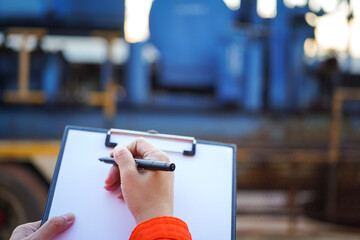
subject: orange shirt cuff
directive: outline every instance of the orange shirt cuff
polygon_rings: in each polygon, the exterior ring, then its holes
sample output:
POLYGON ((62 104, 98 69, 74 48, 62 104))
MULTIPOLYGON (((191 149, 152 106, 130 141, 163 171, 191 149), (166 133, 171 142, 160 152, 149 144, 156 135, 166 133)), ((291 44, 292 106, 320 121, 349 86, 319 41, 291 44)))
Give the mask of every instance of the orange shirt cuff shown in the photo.
POLYGON ((186 240, 191 240, 191 235, 185 222, 177 218, 164 216, 165 217, 156 217, 141 223, 134 229, 129 240, 147 240, 163 239, 186 240))

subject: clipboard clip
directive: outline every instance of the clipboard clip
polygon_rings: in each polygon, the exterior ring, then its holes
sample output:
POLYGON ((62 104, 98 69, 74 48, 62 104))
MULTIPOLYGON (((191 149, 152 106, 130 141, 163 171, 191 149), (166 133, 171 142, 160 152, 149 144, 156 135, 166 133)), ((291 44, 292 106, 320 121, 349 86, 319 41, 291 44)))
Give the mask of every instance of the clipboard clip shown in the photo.
POLYGON ((141 137, 141 136, 145 137, 156 138, 174 140, 187 141, 192 143, 192 145, 191 150, 183 150, 183 155, 190 156, 194 156, 196 152, 196 139, 193 137, 189 137, 174 135, 162 134, 151 132, 141 132, 128 130, 116 129, 112 128, 106 133, 105 146, 113 148, 117 146, 117 143, 111 142, 110 141, 111 134, 121 134, 137 136, 141 137))

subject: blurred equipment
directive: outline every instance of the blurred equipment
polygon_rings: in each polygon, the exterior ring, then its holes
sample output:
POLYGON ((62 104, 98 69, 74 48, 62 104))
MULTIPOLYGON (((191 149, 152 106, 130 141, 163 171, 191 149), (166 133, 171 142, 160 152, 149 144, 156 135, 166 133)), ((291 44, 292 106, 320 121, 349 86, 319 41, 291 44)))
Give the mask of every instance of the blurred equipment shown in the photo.
POLYGON ((287 223, 286 233, 293 236, 301 226, 299 218, 309 216, 331 222, 359 225, 358 216, 347 214, 357 210, 359 174, 359 109, 358 94, 360 83, 358 20, 360 6, 357 0, 322 1, 312 0, 125 0, 53 0, 13 1, 0 0, 0 238, 7 239, 12 227, 22 222, 41 218, 43 204, 65 125, 77 125, 101 128, 113 127, 143 131, 151 129, 172 134, 194 136, 198 138, 238 144, 238 212, 240 216, 261 215, 283 217, 287 223))
MULTIPOLYGON (((73 87, 74 61, 66 48, 68 45, 65 36, 85 36, 89 38, 96 36, 103 46, 97 52, 102 56, 93 67, 98 68, 101 63, 100 78, 114 78, 113 83, 119 82, 125 88, 111 87, 121 91, 119 98, 107 91, 108 104, 103 103, 105 114, 110 118, 115 112, 115 102, 124 99, 124 105, 139 106, 198 108, 217 108, 229 106, 254 112, 259 112, 264 109, 280 111, 303 109, 310 105, 310 100, 305 93, 311 85, 306 83, 312 80, 305 75, 303 69, 303 43, 305 39, 313 37, 313 28, 306 23, 303 17, 309 9, 305 8, 288 9, 282 4, 278 5, 277 16, 271 20, 263 19, 257 15, 256 1, 243 0, 241 9, 232 12, 221 0, 197 0, 175 1, 157 0, 152 4, 149 18, 150 38, 148 42, 133 42, 127 46, 129 53, 124 63, 114 65, 113 58, 114 50, 112 46, 123 35, 124 23, 124 2, 108 0, 101 3, 96 2, 68 1, 54 1, 38 1, 30 7, 17 1, 10 4, 0 1, 5 7, 0 10, 3 14, 0 18, 0 28, 5 31, 5 48, 9 48, 9 43, 14 37, 14 33, 23 40, 19 52, 19 83, 18 88, 22 95, 21 100, 27 94, 35 94, 34 81, 43 82, 36 90, 51 93, 52 103, 62 103, 53 97, 67 95, 65 86, 68 82, 69 91, 76 91, 73 87), (29 36, 34 37, 42 52, 39 57, 42 62, 40 76, 31 76, 34 62, 29 58, 34 50, 24 45, 29 43, 29 36), (66 61, 61 64, 57 56, 48 56, 54 52, 64 56, 66 61), (49 46, 48 36, 52 38, 57 46, 49 46), (117 76, 116 67, 121 67, 122 74, 117 76), (58 73, 63 73, 60 79, 58 73)), ((91 86, 99 89, 105 89, 103 79, 100 83, 87 80, 77 87, 82 89, 91 86)), ((79 102, 99 106, 99 95, 93 95, 92 100, 79 102)), ((31 101, 44 102, 45 97, 44 93, 36 92, 37 97, 31 101)), ((80 89, 72 96, 78 100, 82 99, 84 93, 80 89)), ((6 91, 14 86, 4 78, 6 91)), ((5 102, 13 99, 16 95, 5 96, 5 102)), ((89 52, 96 50, 89 46, 89 52)), ((77 60, 77 68, 81 66, 77 60)))
POLYGON ((30 55, 29 50, 27 46, 29 37, 30 35, 34 35, 40 39, 45 33, 45 29, 19 29, 15 28, 8 30, 8 34, 17 33, 23 34, 21 41, 21 45, 19 53, 18 76, 18 90, 12 91, 4 91, 4 101, 10 103, 21 103, 44 104, 46 100, 45 95, 43 91, 35 90, 29 90, 30 64, 30 55))
POLYGON ((113 0, 104 0, 100 2, 95 0, 78 0, 74 1, 68 0, 53 0, 49 1, 45 0, 36 0, 29 2, 24 2, 20 0, 15 0, 10 2, 5 0, 0 0, 0 24, 1 28, 16 27, 35 27, 46 28, 50 32, 57 34, 71 33, 77 35, 81 32, 85 33, 94 29, 123 30, 124 16, 124 0, 115 1, 113 0))

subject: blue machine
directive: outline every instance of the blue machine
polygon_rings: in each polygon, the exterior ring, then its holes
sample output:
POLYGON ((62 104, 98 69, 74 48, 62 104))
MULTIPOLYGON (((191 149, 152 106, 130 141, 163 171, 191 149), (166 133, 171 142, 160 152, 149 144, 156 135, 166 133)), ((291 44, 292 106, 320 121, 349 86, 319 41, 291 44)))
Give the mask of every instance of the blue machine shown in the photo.
MULTIPOLYGON (((214 89, 216 101, 223 104, 232 103, 251 111, 260 111, 266 103, 268 109, 279 110, 297 109, 306 107, 306 84, 307 78, 303 72, 303 43, 306 38, 313 37, 313 28, 305 24, 304 15, 309 9, 289 9, 284 6, 283 1, 278 0, 277 18, 266 21, 257 16, 256 9, 256 1, 242 1, 242 8, 237 15, 248 23, 248 28, 235 28, 234 13, 229 10, 221 0, 197 0, 177 1, 156 0, 153 5, 150 17, 150 27, 151 37, 150 42, 154 44, 160 52, 160 59, 157 64, 158 82, 163 87, 194 90, 208 88, 214 89), (293 21, 302 16, 302 22, 293 21)), ((141 63, 140 59, 134 63, 141 63)))
MULTIPOLYGON (((150 106, 156 108, 158 103, 174 108, 178 106, 190 108, 197 104, 197 109, 222 108, 230 105, 239 110, 258 112, 265 110, 280 111, 307 109, 311 101, 309 94, 316 86, 304 70, 303 55, 303 45, 306 38, 313 37, 313 28, 307 25, 304 19, 305 12, 311 11, 306 7, 290 9, 285 6, 282 0, 278 0, 277 16, 273 19, 262 19, 256 14, 256 0, 242 0, 240 9, 236 11, 229 10, 222 0, 154 0, 150 15, 150 38, 148 42, 130 44, 130 54, 127 63, 122 66, 125 70, 125 74, 116 76, 118 81, 126 88, 127 95, 120 107, 133 106, 150 106), (153 44, 160 53, 160 57, 155 64, 150 66, 143 58, 143 49, 149 43, 153 44), (157 92, 166 93, 166 98, 158 97, 157 92), (154 91, 154 81, 161 91, 154 91)), ((107 29, 123 31, 125 0, 61 0, 10 1, 0 0, 0 29, 16 26, 48 28, 48 34, 60 34, 67 35, 90 34, 92 30, 107 29)), ((43 89, 51 99, 52 103, 57 104, 57 96, 64 95, 64 81, 81 78, 84 83, 89 78, 97 78, 98 82, 90 87, 101 91, 114 72, 112 64, 108 60, 101 65, 91 66, 85 70, 86 76, 73 74, 73 70, 60 54, 40 52, 32 54, 31 71, 31 89, 43 89), (98 72, 95 76, 91 71, 98 72)), ((1 45, 0 52, 0 92, 15 88, 17 84, 17 54, 1 45)), ((82 99, 81 95, 73 98, 82 99)), ((3 106, 7 104, 0 101, 3 106)))
MULTIPOLYGON (((302 68, 303 40, 313 35, 313 29, 304 22, 293 27, 294 19, 304 16, 308 9, 289 9, 285 7, 282 0, 278 0, 277 16, 270 20, 261 19, 256 13, 256 0, 243 0, 240 10, 236 12, 230 11, 222 0, 155 0, 150 13, 150 43, 154 44, 161 54, 155 67, 157 72, 156 81, 157 85, 164 89, 174 89, 195 92, 206 89, 212 92, 214 101, 221 104, 233 104, 244 109, 257 112, 265 108, 279 110, 306 108, 306 77, 302 68), (237 19, 248 25, 245 29, 236 27, 237 19)), ((93 0, 62 1, 54 0, 50 1, 40 0, 30 2, 18 1, 9 2, 2 0, 0 4, 0 27, 17 26, 37 26, 49 28, 50 33, 60 31, 64 34, 74 34, 74 29, 79 31, 95 29, 113 29, 122 30, 124 21, 124 1, 105 0, 100 2, 93 0)), ((145 105, 149 103, 152 87, 150 83, 150 66, 140 57, 144 43, 130 45, 131 53, 128 63, 127 79, 128 103, 139 105, 145 105)), ((57 74, 54 57, 49 57, 52 61, 47 65, 54 70, 45 69, 43 76, 50 80, 50 73, 57 74)), ((53 92, 59 88, 57 81, 45 80, 46 91, 53 92)), ((103 63, 101 79, 109 74, 109 63, 103 63)))

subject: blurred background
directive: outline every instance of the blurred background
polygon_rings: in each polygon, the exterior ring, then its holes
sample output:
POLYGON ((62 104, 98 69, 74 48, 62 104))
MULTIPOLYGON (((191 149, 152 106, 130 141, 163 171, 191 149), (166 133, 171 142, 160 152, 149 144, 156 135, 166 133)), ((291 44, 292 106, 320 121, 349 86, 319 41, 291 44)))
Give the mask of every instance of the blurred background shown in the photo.
POLYGON ((237 144, 237 239, 360 239, 360 0, 92 0, 0 0, 0 239, 7 239, 16 225, 41 218, 65 125, 76 125, 100 128, 116 128, 144 131, 154 129, 161 133, 193 136, 199 139, 218 141, 237 144))

